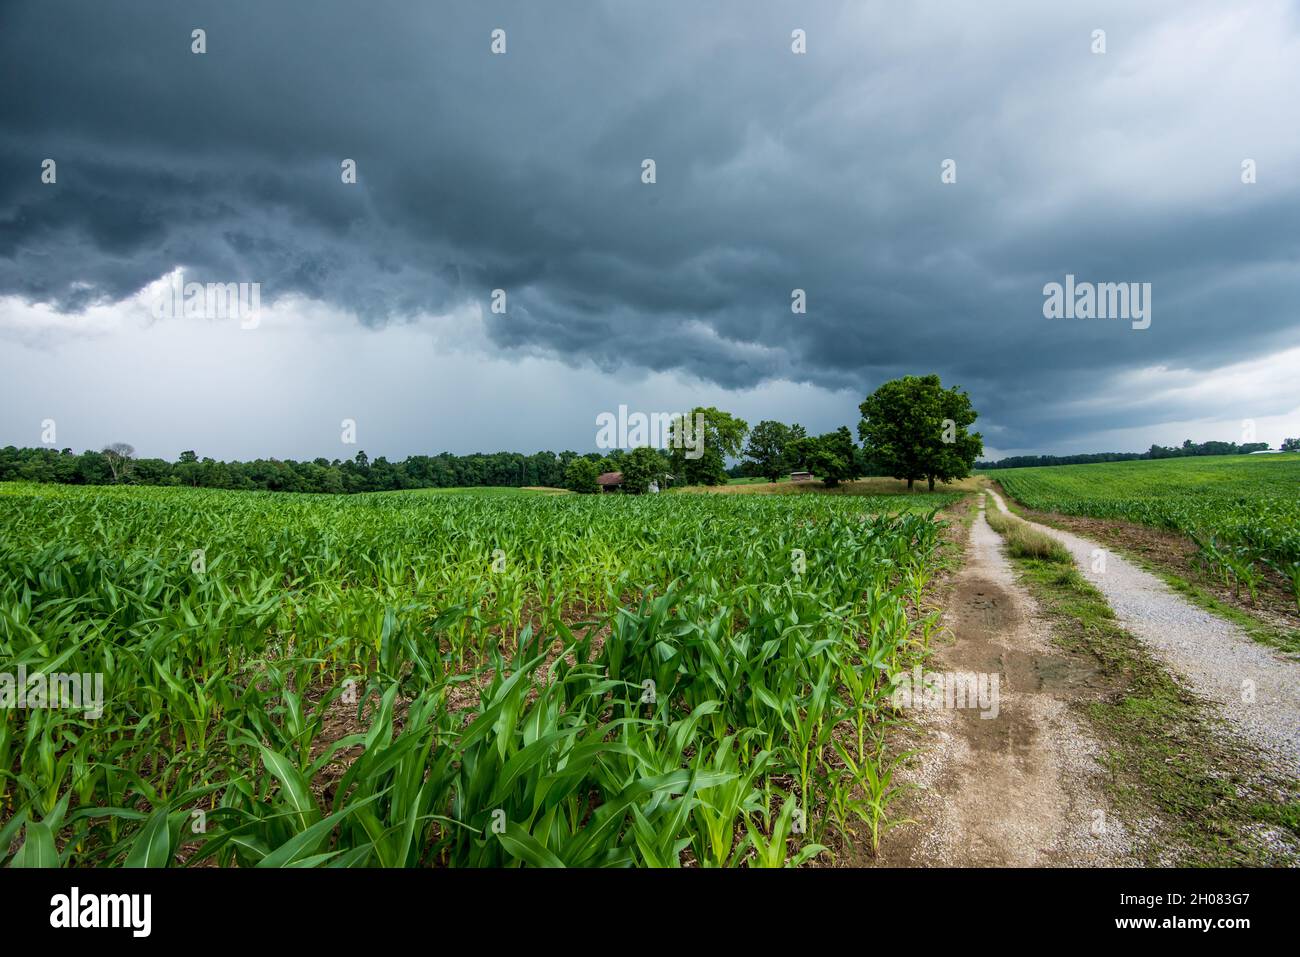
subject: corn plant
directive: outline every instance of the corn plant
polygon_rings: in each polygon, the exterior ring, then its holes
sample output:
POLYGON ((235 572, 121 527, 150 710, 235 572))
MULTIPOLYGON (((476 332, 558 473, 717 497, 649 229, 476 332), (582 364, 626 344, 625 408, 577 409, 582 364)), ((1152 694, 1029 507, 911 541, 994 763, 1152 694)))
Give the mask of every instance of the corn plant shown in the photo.
MULTIPOLYGON (((1094 517, 1122 519, 1185 534, 1197 545, 1199 560, 1206 571, 1237 591, 1244 587, 1253 601, 1257 596, 1265 563, 1284 570, 1300 560, 1300 497, 1294 492, 1300 479, 1300 457, 1288 456, 1213 456, 1053 467, 997 470, 996 477, 1008 493, 1031 509, 1094 517)), ((1285 581, 1293 581, 1285 571, 1280 571, 1285 581)))
POLYGON ((870 497, 818 496, 491 497, 389 493, 346 497, 277 495, 176 488, 38 486, 0 485, 0 672, 101 674, 103 714, 56 708, 0 709, 0 864, 29 865, 320 867, 788 866, 811 860, 839 816, 840 840, 857 839, 844 825, 847 793, 866 810, 874 843, 886 827, 892 758, 878 742, 883 687, 922 651, 935 621, 918 610, 941 543, 933 510, 954 496, 870 497), (807 555, 806 569, 791 569, 794 548, 807 555), (852 741, 845 761, 832 745, 852 741))

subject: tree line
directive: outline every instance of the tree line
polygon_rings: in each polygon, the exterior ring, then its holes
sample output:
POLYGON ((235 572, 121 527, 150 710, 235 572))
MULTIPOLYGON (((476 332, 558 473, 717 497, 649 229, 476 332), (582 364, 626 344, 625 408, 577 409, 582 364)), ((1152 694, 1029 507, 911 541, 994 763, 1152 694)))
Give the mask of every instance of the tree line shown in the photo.
POLYGON ((743 419, 713 407, 699 407, 670 425, 668 448, 615 449, 596 453, 560 452, 415 455, 394 463, 382 456, 371 460, 364 451, 344 459, 219 461, 187 449, 176 461, 138 456, 123 442, 77 454, 71 448, 0 448, 0 481, 24 481, 87 485, 128 484, 337 494, 441 487, 514 486, 564 487, 581 492, 599 492, 598 476, 606 472, 622 472, 621 491, 638 493, 669 485, 720 485, 737 473, 774 480, 790 472, 807 471, 829 487, 865 475, 887 475, 913 482, 947 482, 967 476, 983 447, 979 433, 967 432, 977 415, 961 389, 943 389, 938 376, 909 376, 884 384, 859 405, 858 444, 847 425, 821 435, 809 435, 801 425, 764 420, 751 429, 743 419), (703 436, 682 432, 701 427, 703 436), (727 460, 739 461, 728 470, 727 460))
MULTIPOLYGON (((1267 442, 1242 443, 1215 441, 1195 443, 1188 439, 1180 446, 1165 447, 1154 443, 1146 452, 1110 452, 1067 455, 1028 455, 1012 456, 990 462, 977 462, 976 467, 980 469, 994 469, 1049 466, 1173 458, 1178 457, 1246 454, 1270 449, 1267 442)), ((1300 451, 1300 439, 1287 438, 1282 444, 1281 451, 1300 451)))
MULTIPOLYGON (((746 421, 714 407, 698 407, 672 422, 667 452, 650 449, 635 449, 628 460, 637 473, 633 482, 624 468, 624 491, 644 491, 648 482, 662 477, 679 485, 723 485, 732 477, 761 477, 773 481, 792 472, 808 472, 829 487, 863 476, 884 475, 906 480, 910 489, 922 479, 932 491, 936 482, 949 482, 968 476, 983 448, 981 433, 968 431, 977 417, 966 392, 958 388, 943 389, 939 375, 907 376, 885 383, 861 403, 857 445, 847 425, 815 437, 799 424, 764 419, 751 429, 746 421), (679 441, 679 430, 693 428, 698 421, 703 429, 702 456, 690 457, 686 450, 701 447, 692 434, 679 441), (728 470, 725 459, 742 460, 728 470)), ((579 492, 597 492, 596 476, 585 462, 573 462, 566 476, 566 487, 579 492)))
MULTIPOLYGON (((381 456, 371 460, 363 450, 347 459, 219 461, 185 450, 174 463, 160 458, 136 458, 129 447, 76 453, 69 449, 9 447, 0 450, 0 481, 26 481, 89 485, 124 484, 186 486, 226 489, 327 493, 350 493, 438 487, 488 486, 560 486, 569 461, 581 457, 578 452, 494 453, 415 455, 394 463, 381 456)), ((588 454, 586 458, 603 461, 603 455, 588 454)))

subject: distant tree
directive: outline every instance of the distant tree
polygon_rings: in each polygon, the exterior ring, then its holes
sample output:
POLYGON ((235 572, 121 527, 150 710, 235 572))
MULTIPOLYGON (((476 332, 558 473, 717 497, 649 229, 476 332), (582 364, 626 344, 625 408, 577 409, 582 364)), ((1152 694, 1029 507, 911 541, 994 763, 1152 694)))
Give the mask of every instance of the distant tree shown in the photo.
POLYGON ((782 473, 788 471, 792 444, 798 438, 803 438, 801 426, 792 427, 773 420, 760 421, 752 430, 743 454, 753 463, 756 473, 775 482, 782 473))
POLYGON ((585 494, 597 492, 599 488, 597 480, 600 474, 599 465, 587 458, 576 458, 569 463, 565 473, 565 487, 572 491, 585 494))
POLYGON ((1284 439, 1280 447, 1280 450, 1286 452, 1293 452, 1300 451, 1300 437, 1295 438, 1288 438, 1284 439))
POLYGON ((182 452, 172 471, 172 475, 177 483, 192 486, 201 486, 203 472, 196 453, 190 449, 182 452))
POLYGON ((46 483, 56 481, 56 472, 48 456, 42 455, 30 458, 19 467, 16 477, 21 481, 46 483))
POLYGON ((875 463, 871 461, 862 447, 855 444, 854 449, 854 467, 855 477, 872 476, 879 474, 879 470, 875 463))
POLYGON ((153 458, 138 458, 131 462, 129 471, 130 477, 135 484, 156 485, 177 484, 177 480, 173 473, 171 464, 163 459, 153 458))
POLYGON ((804 435, 791 439, 786 448, 784 467, 788 471, 811 471, 810 461, 817 446, 818 438, 804 435))
POLYGON ((835 487, 842 481, 856 479, 855 444, 848 427, 841 427, 834 432, 804 441, 805 455, 805 468, 821 479, 826 487, 835 487))
POLYGON ((668 471, 665 458, 660 451, 651 447, 639 447, 632 450, 626 457, 623 463, 622 474, 623 479, 622 488, 625 493, 642 494, 649 491, 651 484, 657 484, 662 482, 664 474, 668 471))
POLYGON ((107 458, 102 452, 86 451, 79 459, 76 472, 76 483, 81 484, 94 485, 107 484, 112 481, 112 473, 108 466, 107 458))
POLYGON ((376 491, 387 491, 401 488, 397 473, 393 465, 383 456, 379 456, 370 463, 369 488, 376 491))
POLYGON ((123 481, 128 477, 135 452, 134 448, 129 443, 111 443, 102 450, 102 454, 110 470, 113 483, 123 481))
POLYGON ((681 416, 674 418, 669 427, 670 459, 673 473, 678 481, 690 485, 718 485, 727 483, 725 459, 739 457, 748 427, 744 420, 712 407, 695 407, 684 420, 681 416), (702 422, 702 429, 696 428, 702 422))
POLYGON ((977 462, 976 468, 989 469, 1057 466, 1064 465, 1163 459, 1188 456, 1227 455, 1245 454, 1269 449, 1268 442, 1241 443, 1211 441, 1199 444, 1189 441, 1180 446, 1168 447, 1152 444, 1148 450, 1140 453, 1128 452, 1085 453, 1060 456, 1052 455, 1025 455, 1005 457, 995 462, 977 462))
POLYGON ((939 375, 907 376, 883 384, 859 406, 862 417, 858 429, 867 457, 894 477, 906 480, 911 490, 916 479, 926 478, 932 490, 936 479, 947 481, 968 475, 975 460, 982 452, 982 436, 965 431, 977 418, 965 392, 957 388, 943 390, 939 375))
POLYGON ((323 468, 319 486, 319 491, 323 493, 332 494, 340 494, 344 492, 344 486, 339 471, 332 468, 323 468))

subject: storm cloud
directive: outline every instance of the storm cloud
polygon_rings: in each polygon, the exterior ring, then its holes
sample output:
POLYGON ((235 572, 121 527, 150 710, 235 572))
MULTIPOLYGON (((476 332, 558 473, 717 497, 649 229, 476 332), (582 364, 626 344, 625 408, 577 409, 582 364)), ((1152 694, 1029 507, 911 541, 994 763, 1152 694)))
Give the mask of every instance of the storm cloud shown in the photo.
POLYGON ((73 317, 127 302, 179 266, 194 280, 261 282, 264 301, 317 304, 404 350, 430 316, 477 315, 472 349, 494 376, 513 366, 532 375, 667 376, 717 392, 811 386, 825 395, 827 425, 855 421, 855 399, 890 376, 935 371, 970 390, 999 450, 1061 450, 1093 436, 1173 423, 1279 417, 1300 412, 1300 388, 1274 375, 1275 389, 1216 393, 1152 382, 1265 363, 1300 345, 1300 105, 1300 14, 1286 1, 1057 4, 687 2, 226 3, 8 3, 0 16, 0 295, 73 317), (1118 321, 1045 320, 1042 287, 1069 274, 1086 281, 1152 283, 1152 326, 1142 331, 1118 321), (488 310, 492 289, 506 290, 506 314, 488 310), (791 313, 792 289, 806 290, 807 314, 791 313), (43 159, 57 160, 57 183, 41 183, 43 159), (342 160, 357 161, 356 185, 341 182, 342 160), (191 53, 193 29, 206 31, 207 53, 191 53), (490 33, 505 30, 506 53, 492 54, 490 33), (806 31, 807 53, 791 52, 794 29, 806 31), (655 160, 656 183, 641 182, 644 159, 655 160), (1244 160, 1253 160, 1258 181, 1242 183, 1244 160), (956 182, 940 179, 947 159, 955 160, 956 182))

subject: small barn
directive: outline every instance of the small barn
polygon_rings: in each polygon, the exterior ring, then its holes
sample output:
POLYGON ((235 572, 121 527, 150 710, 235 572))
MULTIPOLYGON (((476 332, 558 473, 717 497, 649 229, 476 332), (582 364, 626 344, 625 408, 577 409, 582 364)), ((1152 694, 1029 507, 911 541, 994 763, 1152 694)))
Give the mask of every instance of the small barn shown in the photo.
POLYGON ((814 480, 812 473, 805 471, 796 471, 790 473, 790 482, 809 482, 814 480))
POLYGON ((623 482, 623 473, 620 471, 601 473, 598 477, 597 482, 602 493, 607 492, 616 492, 621 489, 623 482))

